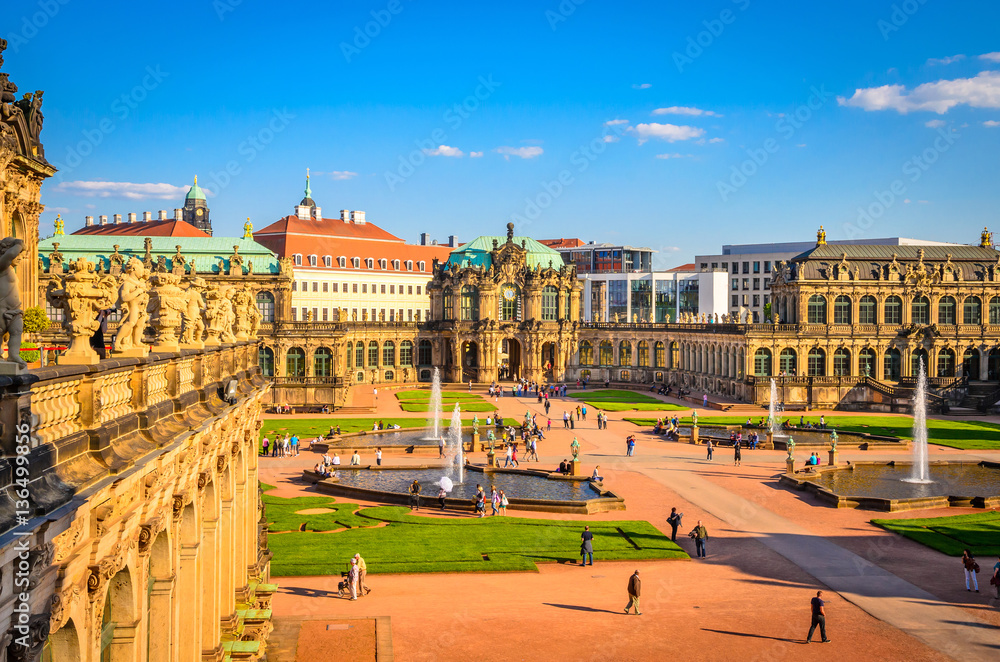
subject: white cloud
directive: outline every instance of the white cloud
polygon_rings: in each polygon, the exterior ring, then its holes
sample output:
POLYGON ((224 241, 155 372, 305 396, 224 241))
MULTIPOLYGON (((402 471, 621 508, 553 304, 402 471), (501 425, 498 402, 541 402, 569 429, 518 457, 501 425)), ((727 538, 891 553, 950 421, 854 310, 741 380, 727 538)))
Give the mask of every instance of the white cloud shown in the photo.
POLYGON ((946 121, 939 119, 933 119, 925 122, 925 126, 929 128, 940 128, 946 125, 946 121))
POLYGON ((658 108, 652 111, 652 115, 676 115, 701 116, 722 117, 713 111, 705 110, 694 107, 672 106, 673 107, 658 108))
POLYGON ((660 159, 670 159, 687 158, 692 156, 691 154, 669 153, 665 153, 663 154, 657 154, 655 158, 660 159))
POLYGON ((423 153, 429 156, 461 157, 465 155, 460 149, 441 144, 439 147, 432 149, 422 149, 423 153))
POLYGON ((904 204, 910 204, 911 202, 911 200, 907 198, 903 200, 904 204))
POLYGON ((654 123, 641 123, 629 130, 637 135, 639 144, 641 144, 652 138, 673 142, 701 137, 705 133, 704 129, 690 126, 654 123))
POLYGON ((982 54, 978 56, 980 59, 992 62, 1000 62, 1000 52, 992 52, 990 53, 982 54))
POLYGON ((629 121, 625 119, 614 119, 616 120, 611 120, 604 122, 604 126, 608 127, 612 126, 625 125, 629 124, 629 121))
POLYGON ((471 151, 469 154, 470 158, 479 158, 483 156, 484 155, 484 151, 471 151))
POLYGON ((918 200, 918 203, 921 204, 930 204, 930 201, 928 200, 918 200))
POLYGON ((931 58, 927 60, 927 64, 932 66, 935 65, 946 65, 961 61, 967 57, 963 54, 957 54, 957 55, 940 58, 931 58))
MULTIPOLYGON (((177 186, 166 183, 144 183, 93 181, 69 181, 58 184, 55 190, 72 195, 76 195, 84 197, 117 197, 134 200, 147 199, 172 199, 176 200, 184 197, 190 186, 177 186)), ((203 187, 206 193, 212 195, 209 191, 203 187)))
POLYGON ((804 148, 808 145, 804 143, 799 143, 801 144, 797 144, 796 147, 800 148, 804 148))
POLYGON ((333 171, 329 173, 334 180, 348 180, 353 178, 357 176, 358 172, 348 171, 333 171))
POLYGON ((603 142, 608 143, 612 143, 619 142, 620 138, 618 136, 612 135, 607 135, 603 137, 603 142))
POLYGON ((838 103, 843 106, 858 107, 868 111, 885 110, 894 110, 903 114, 913 111, 928 111, 943 114, 953 107, 965 104, 977 108, 1000 108, 1000 72, 985 71, 972 78, 937 81, 920 85, 909 91, 902 85, 886 85, 881 87, 857 89, 851 98, 838 97, 838 103))
POLYGON ((519 147, 502 146, 494 150, 498 153, 503 155, 508 161, 511 156, 515 156, 524 159, 530 159, 539 156, 543 153, 543 149, 537 146, 519 147))
POLYGON ((643 83, 639 84, 633 84, 631 88, 639 90, 648 89, 652 87, 652 85, 648 83, 643 83))
POLYGON ((722 143, 726 141, 723 138, 719 137, 715 137, 708 140, 708 143, 711 144, 722 143))
POLYGON ((988 120, 983 122, 983 126, 990 128, 1000 127, 1000 121, 994 120, 988 120))

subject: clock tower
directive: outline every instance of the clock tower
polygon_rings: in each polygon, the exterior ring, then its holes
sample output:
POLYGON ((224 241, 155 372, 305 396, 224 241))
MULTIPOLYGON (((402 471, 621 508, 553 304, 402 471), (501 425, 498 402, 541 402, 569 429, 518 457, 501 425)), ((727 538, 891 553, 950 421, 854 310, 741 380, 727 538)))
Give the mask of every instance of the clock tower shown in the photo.
POLYGON ((186 196, 183 211, 183 220, 188 223, 212 236, 212 230, 210 216, 210 212, 205 193, 199 186, 197 180, 197 176, 195 176, 193 185, 189 190, 186 196))

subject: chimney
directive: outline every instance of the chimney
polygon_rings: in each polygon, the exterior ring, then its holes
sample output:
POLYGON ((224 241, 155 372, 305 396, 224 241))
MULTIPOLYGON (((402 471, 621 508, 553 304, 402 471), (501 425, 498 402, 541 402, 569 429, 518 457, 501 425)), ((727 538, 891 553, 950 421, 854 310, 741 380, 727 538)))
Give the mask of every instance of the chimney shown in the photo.
POLYGON ((342 221, 346 223, 350 221, 350 211, 345 209, 344 209, 340 211, 340 217, 342 221))
POLYGON ((425 246, 427 245, 428 241, 428 233, 425 232, 420 234, 420 245, 425 246))
POLYGON ((458 245, 457 236, 455 235, 450 235, 448 239, 448 246, 451 247, 457 247, 458 245))
POLYGON ((355 224, 361 225, 366 223, 365 215, 365 211, 352 211, 352 218, 355 224))
POLYGON ((132 212, 131 212, 129 213, 128 214, 128 223, 135 223, 136 221, 136 213, 132 212))
POLYGON ((322 216, 322 212, 321 207, 317 206, 312 210, 313 220, 317 221, 321 221, 323 217, 322 216))
POLYGON ((100 215, 99 218, 99 224, 103 226, 107 224, 108 219, 107 215, 100 215))
POLYGON ((183 219, 183 209, 178 208, 174 208, 174 220, 177 221, 182 221, 183 219))
POLYGON ((122 223, 122 218, 121 214, 113 214, 114 224, 118 225, 122 223))
POLYGON ((86 216, 85 219, 85 226, 90 227, 94 225, 94 217, 92 216, 86 216))
POLYGON ((146 211, 144 211, 143 214, 142 222, 151 222, 152 220, 152 212, 146 211))
POLYGON ((158 215, 158 220, 163 221, 168 220, 167 214, 166 210, 159 210, 158 215))

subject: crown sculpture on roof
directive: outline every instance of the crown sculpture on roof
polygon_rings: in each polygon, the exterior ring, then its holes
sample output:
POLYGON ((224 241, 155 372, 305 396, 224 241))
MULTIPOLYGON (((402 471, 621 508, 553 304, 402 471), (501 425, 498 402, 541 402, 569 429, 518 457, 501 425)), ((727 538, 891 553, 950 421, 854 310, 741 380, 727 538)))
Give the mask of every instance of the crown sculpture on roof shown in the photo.
POLYGON ((826 232, 823 226, 821 225, 817 233, 817 247, 822 246, 827 244, 826 237, 826 232))
POLYGON ((981 238, 980 247, 987 248, 991 248, 993 245, 992 234, 994 233, 988 231, 988 227, 984 227, 984 228, 981 234, 981 238))
POLYGON ((54 224, 54 235, 59 236, 64 236, 64 222, 61 218, 61 214, 57 214, 54 224))
POLYGON ((250 217, 248 217, 246 222, 243 227, 244 234, 242 238, 253 240, 253 226, 251 222, 250 217))

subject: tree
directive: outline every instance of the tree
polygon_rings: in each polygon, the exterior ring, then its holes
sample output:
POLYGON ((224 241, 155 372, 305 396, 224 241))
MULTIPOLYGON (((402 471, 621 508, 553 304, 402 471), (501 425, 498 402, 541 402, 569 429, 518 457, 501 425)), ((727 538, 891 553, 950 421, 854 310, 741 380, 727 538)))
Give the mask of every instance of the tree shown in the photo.
POLYGON ((767 323, 772 320, 772 305, 769 301, 769 303, 765 304, 763 310, 763 322, 767 323))
POLYGON ((34 306, 23 311, 23 331, 30 334, 38 333, 50 327, 51 321, 47 316, 43 308, 39 306, 34 306))

